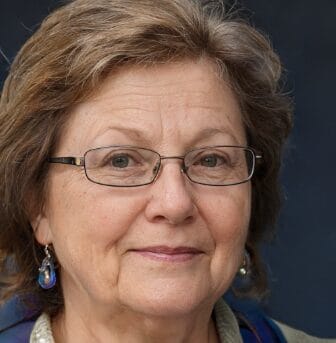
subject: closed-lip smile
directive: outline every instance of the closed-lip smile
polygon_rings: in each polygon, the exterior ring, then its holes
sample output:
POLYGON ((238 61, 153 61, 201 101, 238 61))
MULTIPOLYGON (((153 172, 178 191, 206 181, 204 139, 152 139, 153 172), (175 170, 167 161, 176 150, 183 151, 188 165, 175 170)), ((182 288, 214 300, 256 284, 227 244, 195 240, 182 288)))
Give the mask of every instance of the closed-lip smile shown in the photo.
POLYGON ((129 250, 138 254, 144 257, 154 260, 164 261, 171 262, 184 262, 190 260, 203 253, 203 251, 193 247, 184 246, 172 247, 166 246, 160 245, 162 246, 151 246, 135 249, 129 250))

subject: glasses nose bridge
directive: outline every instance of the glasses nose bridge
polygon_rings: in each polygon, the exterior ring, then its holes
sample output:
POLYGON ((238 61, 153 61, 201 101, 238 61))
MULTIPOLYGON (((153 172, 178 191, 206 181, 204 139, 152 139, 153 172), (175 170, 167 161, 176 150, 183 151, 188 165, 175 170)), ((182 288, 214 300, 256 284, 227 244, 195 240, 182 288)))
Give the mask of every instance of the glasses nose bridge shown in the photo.
MULTIPOLYGON (((181 170, 182 173, 186 173, 185 160, 185 156, 161 156, 160 154, 160 162, 162 161, 164 160, 175 159, 182 161, 181 170)), ((158 169, 161 169, 161 163, 160 164, 160 168, 158 169)))

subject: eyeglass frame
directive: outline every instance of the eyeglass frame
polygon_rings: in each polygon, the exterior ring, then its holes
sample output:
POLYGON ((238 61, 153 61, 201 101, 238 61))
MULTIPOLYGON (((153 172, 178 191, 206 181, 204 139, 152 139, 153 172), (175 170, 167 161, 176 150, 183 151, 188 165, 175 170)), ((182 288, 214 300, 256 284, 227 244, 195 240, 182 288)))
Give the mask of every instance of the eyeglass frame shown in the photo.
POLYGON ((262 154, 258 152, 253 148, 247 146, 233 145, 218 145, 206 146, 192 149, 188 151, 182 156, 163 156, 159 153, 151 149, 136 146, 128 145, 109 145, 90 149, 86 151, 82 157, 73 157, 69 156, 61 157, 52 157, 48 158, 48 163, 72 165, 80 167, 84 167, 85 174, 87 179, 93 183, 105 186, 112 187, 120 187, 126 188, 135 187, 139 187, 151 184, 156 180, 159 175, 161 168, 162 163, 161 162, 162 160, 171 159, 177 159, 182 160, 182 165, 181 172, 186 175, 189 180, 194 183, 207 186, 215 187, 219 187, 236 185, 248 182, 253 176, 255 171, 256 165, 258 160, 262 159, 262 154), (101 183, 93 180, 89 177, 87 171, 85 163, 85 158, 88 153, 92 151, 97 150, 109 148, 114 148, 133 148, 145 150, 150 151, 156 154, 159 158, 159 162, 157 170, 152 180, 149 182, 137 185, 113 185, 101 183), (229 184, 221 185, 203 183, 192 180, 188 173, 187 169, 185 165, 185 156, 194 151, 199 150, 210 148, 215 148, 217 147, 240 148, 245 150, 250 151, 253 157, 253 165, 249 177, 245 180, 229 184))

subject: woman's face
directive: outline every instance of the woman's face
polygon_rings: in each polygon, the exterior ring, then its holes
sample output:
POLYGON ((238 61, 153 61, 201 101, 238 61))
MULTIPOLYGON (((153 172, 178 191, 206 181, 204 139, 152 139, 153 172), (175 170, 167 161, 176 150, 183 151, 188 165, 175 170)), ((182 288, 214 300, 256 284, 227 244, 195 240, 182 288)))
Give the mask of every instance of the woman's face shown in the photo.
MULTIPOLYGON (((229 287, 241 263, 249 223, 251 202, 251 183, 222 187, 212 187, 192 183, 181 171, 181 161, 177 159, 163 160, 159 176, 153 184, 132 188, 116 188, 96 184, 87 180, 83 168, 69 165, 50 165, 48 196, 44 212, 39 215, 36 236, 41 244, 52 243, 59 262, 65 302, 80 311, 99 306, 109 311, 134 311, 138 313, 170 316, 198 311, 204 306, 211 306, 229 287)), ((239 106, 231 88, 217 77, 213 66, 206 59, 196 62, 188 61, 150 67, 127 67, 107 79, 92 97, 74 109, 62 137, 55 156, 83 156, 88 149, 111 145, 128 145, 144 147, 154 150, 165 156, 183 155, 192 148, 213 145, 247 145, 239 106)))

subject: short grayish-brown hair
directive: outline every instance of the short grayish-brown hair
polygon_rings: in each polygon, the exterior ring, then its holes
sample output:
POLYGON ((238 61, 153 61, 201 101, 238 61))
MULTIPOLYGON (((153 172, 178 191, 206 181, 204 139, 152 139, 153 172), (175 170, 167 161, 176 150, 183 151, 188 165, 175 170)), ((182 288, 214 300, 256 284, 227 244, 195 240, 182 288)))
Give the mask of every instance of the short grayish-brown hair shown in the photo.
POLYGON ((151 65, 179 60, 207 58, 219 67, 222 76, 232 87, 240 104, 249 145, 262 153, 263 158, 252 181, 252 210, 247 245, 252 257, 252 266, 250 294, 262 294, 266 288, 266 277, 257 246, 273 229, 280 205, 280 191, 278 181, 283 145, 291 127, 291 103, 281 87, 281 65, 268 40, 248 23, 225 11, 225 7, 219 1, 175 0, 74 0, 52 13, 21 49, 13 63, 1 95, 0 109, 0 255, 1 295, 3 299, 14 294, 30 293, 45 311, 51 314, 57 313, 63 306, 62 290, 59 285, 48 291, 40 290, 36 281, 39 265, 43 257, 43 249, 35 240, 29 219, 42 209, 46 196, 46 181, 49 167, 47 160, 53 153, 58 142, 61 130, 67 121, 72 107, 87 98, 107 76, 117 69, 129 65, 151 65))

